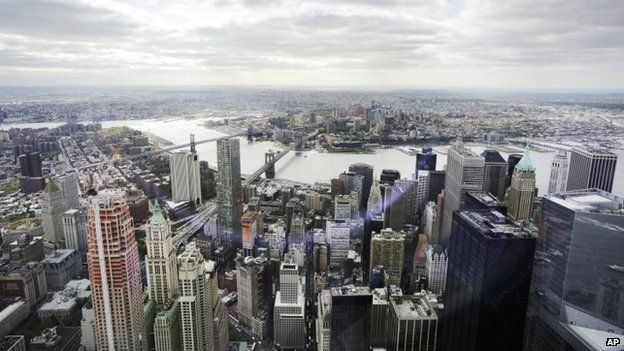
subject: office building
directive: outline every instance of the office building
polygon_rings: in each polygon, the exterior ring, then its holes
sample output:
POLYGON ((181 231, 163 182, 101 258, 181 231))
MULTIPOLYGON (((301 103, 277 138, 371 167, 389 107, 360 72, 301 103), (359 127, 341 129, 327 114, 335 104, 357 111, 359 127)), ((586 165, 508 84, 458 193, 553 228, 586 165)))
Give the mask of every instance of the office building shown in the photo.
POLYGON ((395 181, 400 179, 401 177, 400 172, 397 170, 387 169, 383 169, 380 175, 380 183, 388 185, 394 185, 395 181))
POLYGON ((178 300, 180 311, 180 315, 181 345, 183 350, 196 351, 206 350, 210 351, 223 350, 227 344, 227 318, 224 306, 218 297, 216 264, 212 261, 205 261, 199 249, 194 243, 190 243, 178 257, 178 289, 179 295, 178 300))
POLYGON ((503 214, 503 215, 507 215, 507 208, 504 203, 491 194, 483 191, 476 191, 472 192, 467 192, 466 197, 464 209, 486 209, 495 210, 503 214))
POLYGON ((553 194, 544 196, 540 218, 527 321, 524 350, 601 350, 618 349, 604 345, 608 338, 624 338, 624 285, 624 256, 621 249, 624 244, 624 198, 598 189, 586 189, 553 194))
POLYGON ((252 211, 247 211, 243 213, 241 220, 242 238, 242 246, 245 256, 251 256, 253 252, 253 249, 256 238, 263 233, 263 219, 262 212, 252 211))
POLYGON ((108 192, 91 197, 87 218, 89 251, 87 255, 96 330, 96 350, 147 350, 146 326, 143 315, 143 294, 141 280, 139 255, 128 207, 123 198, 123 194, 108 192))
POLYGON ((362 176, 363 177, 362 182, 362 192, 361 201, 362 207, 366 207, 368 203, 368 199, 370 194, 370 190, 373 183, 373 172, 374 168, 370 165, 362 163, 357 163, 349 166, 349 171, 362 176))
POLYGON ((80 207, 80 192, 76 174, 70 172, 70 174, 54 177, 53 179, 55 183, 60 189, 62 191, 63 195, 64 202, 67 209, 75 209, 80 207))
POLYGON ((330 335, 330 350, 355 350, 368 351, 370 346, 372 295, 371 290, 367 287, 358 287, 350 285, 350 286, 335 287, 331 288, 330 335))
POLYGON ((412 295, 389 296, 389 305, 386 349, 394 351, 421 350, 420 351, 437 351, 438 317, 436 313, 435 308, 428 299, 426 294, 422 293, 412 295))
POLYGON ((428 147, 426 148, 422 148, 422 151, 417 153, 416 162, 415 174, 418 174, 419 171, 436 171, 437 156, 432 150, 432 148, 428 147))
POLYGON ((573 148, 570 154, 569 169, 566 190, 577 190, 582 189, 595 188, 610 192, 612 191, 617 161, 617 155, 605 149, 589 149, 573 148))
POLYGON ((241 219, 242 205, 242 190, 240 168, 240 148, 239 139, 236 138, 232 139, 226 139, 217 141, 217 164, 218 168, 217 199, 217 225, 219 241, 223 244, 226 249, 226 255, 228 260, 233 260, 235 257, 236 250, 242 247, 241 219))
POLYGON ((202 201, 201 192, 200 171, 198 155, 194 152, 184 151, 179 151, 171 154, 170 163, 170 177, 172 193, 172 200, 175 202, 189 202, 198 207, 202 201))
POLYGON ((483 191, 490 193, 500 200, 504 199, 506 189, 505 184, 507 172, 507 163, 497 150, 486 150, 480 155, 483 156, 485 161, 484 168, 483 191))
POLYGON ((339 179, 343 182, 345 194, 351 194, 352 191, 356 191, 358 195, 358 209, 362 204, 363 198, 364 180, 364 176, 352 171, 347 171, 349 172, 344 172, 339 175, 339 179))
POLYGON ((554 157, 551 166, 551 171, 549 181, 548 194, 562 192, 566 191, 567 184, 569 163, 565 151, 559 151, 554 157))
POLYGON ((26 302, 28 310, 38 305, 42 300, 46 298, 48 291, 45 272, 43 266, 40 262, 29 262, 22 265, 18 265, 10 264, 0 267, 0 295, 24 298, 26 302))
POLYGON ((443 295, 445 290, 447 273, 448 259, 448 255, 446 249, 440 245, 428 245, 425 251, 426 259, 425 274, 427 278, 428 286, 429 290, 438 295, 443 295))
POLYGON ((373 298, 371 316, 371 331, 370 342, 372 348, 386 346, 388 318, 388 290, 385 286, 380 288, 372 288, 372 292, 373 298))
POLYGON ((80 256, 77 251, 70 249, 57 249, 47 256, 41 261, 46 275, 46 283, 49 291, 62 291, 67 283, 78 276, 82 270, 82 266, 80 256))
POLYGON ((275 343, 283 349, 304 349, 306 341, 305 318, 304 310, 305 306, 305 298, 304 294, 298 273, 298 265, 289 263, 282 263, 280 269, 279 291, 276 292, 275 299, 273 324, 274 328, 273 338, 275 343))
POLYGON ((464 205, 466 193, 470 191, 477 191, 482 189, 484 172, 485 161, 484 157, 476 154, 459 143, 459 144, 450 148, 448 152, 448 159, 445 182, 444 216, 442 219, 441 244, 448 245, 451 233, 451 227, 453 216, 453 212, 462 209, 464 205))
POLYGON ((177 291, 178 283, 176 253, 176 249, 173 244, 170 222, 164 218, 160 206, 156 202, 150 205, 150 209, 152 214, 147 224, 145 241, 147 249, 147 254, 145 258, 149 298, 155 302, 158 311, 171 304, 177 291))
POLYGON ((403 196, 404 194, 401 187, 393 185, 386 185, 383 194, 384 216, 383 214, 384 226, 386 228, 391 228, 397 231, 402 230, 404 223, 404 216, 405 204, 403 196))
POLYGON ((315 323, 317 350, 320 351, 330 351, 331 322, 331 309, 332 297, 331 290, 327 289, 318 293, 317 300, 317 314, 315 323))
POLYGON ((63 213, 67 210, 64 203, 62 191, 58 188, 54 182, 50 179, 44 190, 41 194, 40 200, 42 217, 42 222, 45 240, 58 246, 63 247, 64 234, 63 217, 63 213))
POLYGON ((251 331, 253 335, 258 338, 264 337, 267 332, 268 311, 271 304, 271 282, 268 262, 266 258, 262 257, 244 257, 240 256, 236 258, 237 270, 237 282, 238 312, 239 322, 251 331))
POLYGON ((334 200, 334 220, 350 220, 352 217, 352 201, 350 195, 337 195, 334 200))
POLYGON ((403 217, 403 223, 406 224, 416 225, 420 214, 420 202, 422 202, 426 196, 426 188, 423 192, 419 182, 412 180, 403 179, 396 182, 397 186, 402 189, 403 217))
POLYGON ((400 285, 404 266, 405 244, 405 236, 401 233, 389 229, 384 229, 379 233, 373 232, 370 244, 370 273, 377 266, 382 266, 388 278, 387 284, 400 285))
POLYGON ((91 301, 87 301, 82 307, 81 312, 81 320, 80 324, 81 332, 81 344, 85 351, 97 351, 96 346, 96 342, 95 337, 97 328, 93 306, 91 301))
POLYGON ((507 215, 509 219, 514 221, 528 219, 532 217, 535 192, 535 168, 532 163, 527 149, 523 157, 515 167, 512 177, 506 200, 506 205, 508 209, 507 215))
POLYGON ((428 197, 427 201, 436 201, 438 196, 443 189, 445 185, 446 171, 442 170, 436 171, 428 171, 428 180, 429 178, 428 186, 428 197))
POLYGON ((341 265, 347 256, 347 253, 350 247, 350 232, 351 230, 349 222, 326 221, 326 236, 329 247, 330 256, 329 259, 330 265, 341 265))
POLYGON ((290 235, 288 240, 290 244, 301 244, 305 243, 306 239, 306 228, 305 215, 302 209, 296 210, 294 214, 291 222, 291 226, 290 235))
POLYGON ((445 296, 443 334, 441 338, 441 350, 520 350, 521 348, 535 246, 536 234, 534 227, 517 225, 506 220, 505 216, 493 210, 464 210, 455 213, 450 241, 445 296))
POLYGON ((26 193, 34 193, 42 190, 45 186, 45 180, 42 176, 42 164, 40 154, 36 152, 28 153, 18 156, 18 160, 20 167, 20 174, 19 178, 21 190, 26 193))
POLYGON ((439 237, 439 224, 437 214, 437 204, 432 201, 427 203, 423 212, 423 219, 421 225, 422 233, 428 236, 431 242, 437 242, 437 238, 439 237))
POLYGON ((158 351, 178 351, 182 350, 181 346, 180 311, 179 301, 176 299, 171 302, 170 306, 166 306, 163 308, 156 314, 153 327, 155 350, 158 351))
POLYGON ((86 212, 84 211, 72 208, 63 213, 63 231, 64 243, 66 248, 75 250, 82 254, 86 253, 88 249, 86 226, 86 212))

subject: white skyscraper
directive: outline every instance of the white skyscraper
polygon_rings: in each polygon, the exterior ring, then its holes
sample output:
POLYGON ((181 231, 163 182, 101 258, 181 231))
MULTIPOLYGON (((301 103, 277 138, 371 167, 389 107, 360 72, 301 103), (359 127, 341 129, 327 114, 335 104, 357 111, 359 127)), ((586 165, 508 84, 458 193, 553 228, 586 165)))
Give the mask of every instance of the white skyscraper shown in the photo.
POLYGON ((429 245, 426 250, 426 273, 429 289, 436 294, 440 295, 444 293, 446 282, 448 259, 447 253, 443 246, 439 245, 429 245))
POLYGON ((326 221, 326 229, 327 241, 330 247, 330 264, 335 265, 342 264, 348 253, 350 241, 350 228, 349 223, 332 221, 326 221))
POLYGON ((568 159, 565 152, 559 152, 553 159, 551 166, 551 171, 550 175, 548 193, 557 193, 566 191, 567 182, 568 178, 568 172, 569 164, 568 159))
POLYGON ((275 343, 279 345, 284 349, 299 349, 304 347, 306 338, 304 309, 305 301, 301 283, 298 273, 298 265, 289 263, 282 263, 280 269, 280 288, 275 297, 274 314, 274 337, 275 343))
POLYGON ((87 249, 88 249, 86 227, 86 213, 77 209, 70 209, 63 214, 63 223, 65 246, 66 248, 75 250, 82 254, 86 253, 87 249))
POLYGON ((173 245, 171 231, 169 222, 165 219, 158 204, 154 203, 150 207, 152 214, 146 229, 146 238, 147 254, 145 258, 149 295, 159 308, 170 304, 177 290, 178 281, 176 255, 176 251, 173 245))
POLYGON ((196 205, 201 205, 201 196, 200 173, 198 157, 196 153, 187 151, 182 151, 171 154, 170 162, 170 168, 172 195, 173 202, 192 202, 196 205))
POLYGON ((61 190, 63 194, 64 201, 67 209, 76 209, 80 207, 80 195, 79 188, 76 176, 74 173, 71 173, 66 175, 55 177, 54 180, 56 184, 61 190))
POLYGON ((63 213, 67 210, 64 203, 62 191, 57 186, 53 180, 49 179, 47 184, 41 195, 40 199, 44 237, 48 241, 57 244, 61 244, 64 239, 63 213))

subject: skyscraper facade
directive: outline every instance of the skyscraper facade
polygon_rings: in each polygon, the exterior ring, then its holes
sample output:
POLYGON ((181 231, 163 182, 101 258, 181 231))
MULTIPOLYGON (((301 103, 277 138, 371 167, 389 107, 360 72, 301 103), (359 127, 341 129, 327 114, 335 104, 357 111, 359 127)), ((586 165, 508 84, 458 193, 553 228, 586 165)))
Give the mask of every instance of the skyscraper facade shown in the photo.
POLYGON ((483 190, 494 195, 500 200, 504 200, 505 190, 505 185, 507 170, 507 163, 497 150, 485 150, 481 155, 485 160, 484 171, 483 190))
POLYGON ((418 174, 418 171, 424 170, 429 171, 436 171, 437 156, 432 150, 432 148, 428 148, 422 148, 422 151, 417 153, 416 163, 415 174, 418 174))
POLYGON ((523 157, 515 167, 512 177, 506 200, 506 205, 508 208, 507 216, 514 221, 528 219, 532 217, 535 192, 535 168, 532 163, 527 149, 523 157))
POLYGON ((66 175, 55 177, 54 180, 57 185, 61 190, 63 194, 64 203, 67 209, 76 209, 80 208, 80 194, 76 174, 72 173, 66 175))
POLYGON ((304 306, 305 308, 305 298, 298 272, 298 265, 290 263, 282 263, 280 269, 280 274, 279 291, 277 291, 275 296, 274 315, 273 321, 274 325, 274 341, 283 349, 301 349, 305 347, 306 338, 304 306))
POLYGON ((90 199, 90 207, 88 213, 88 265, 96 330, 95 336, 97 350, 147 350, 147 336, 143 311, 143 296, 141 280, 139 256, 128 206, 123 199, 123 194, 111 192, 98 194, 90 199))
POLYGON ((147 254, 145 258, 145 262, 148 281, 148 290, 150 299, 153 300, 158 308, 170 305, 177 291, 178 283, 176 253, 176 249, 173 245, 170 224, 164 217, 157 202, 150 205, 152 214, 147 225, 146 232, 146 238, 147 254))
POLYGON ((389 296, 388 331, 386 349, 394 351, 420 350, 421 351, 437 351, 438 317, 434 308, 428 300, 425 294, 418 293, 414 295, 389 296))
POLYGON ((44 233, 44 239, 50 242, 61 245, 64 239, 63 215, 66 210, 63 198, 63 193, 57 186, 54 181, 50 179, 44 190, 41 194, 40 200, 42 217, 42 222, 44 233))
POLYGON ((560 152, 556 155, 555 155, 551 164, 551 171, 549 181, 548 194, 562 192, 566 191, 568 175, 569 162, 565 152, 560 152))
POLYGON ((429 245, 425 251, 426 259, 426 267, 425 269, 429 290, 438 295, 443 295, 445 290, 446 284, 448 261, 448 257, 446 249, 440 245, 429 245))
POLYGON ((538 235, 525 336, 525 350, 594 350, 609 349, 604 343, 609 337, 621 338, 624 333, 624 310, 622 303, 624 299, 624 256, 621 251, 624 241, 624 198, 598 189, 586 189, 546 195, 543 199, 542 209, 538 223, 538 235))
POLYGON ((398 231, 402 229, 404 224, 404 215, 405 205, 403 196, 404 194, 402 188, 396 185, 386 185, 384 188, 384 199, 383 197, 384 213, 383 217, 384 223, 384 227, 393 229, 398 231))
POLYGON ((405 236, 401 233, 389 229, 383 229, 380 233, 373 232, 370 244, 370 268, 369 272, 372 272, 375 266, 383 266, 384 269, 390 280, 388 284, 400 285, 404 264, 405 242, 405 236))
POLYGON ((369 351, 370 337, 372 301, 372 295, 371 290, 367 287, 344 286, 331 288, 330 346, 330 350, 354 350, 369 351))
POLYGON ((271 285, 269 270, 266 257, 242 257, 238 256, 236 260, 237 266, 237 284, 238 306, 239 319, 240 323, 249 328, 256 337, 263 338, 266 332, 268 312, 268 308, 270 307, 271 285))
POLYGON ((362 184, 362 207, 367 206, 371 187, 373 182, 373 166, 367 164, 361 163, 357 163, 349 166, 349 171, 360 175, 363 177, 362 184))
POLYGON ((462 350, 521 350, 525 315, 527 306, 536 236, 535 228, 521 227, 506 220, 504 214, 491 210, 465 210, 454 213, 453 232, 450 239, 445 301, 443 334, 441 339, 441 351, 462 350))
POLYGON ((339 175, 339 179, 344 183, 345 194, 349 194, 353 191, 357 191, 358 195, 358 208, 362 204, 364 184, 364 176, 363 176, 355 172, 348 171, 350 172, 344 172, 339 175))
POLYGON ((426 190, 423 191, 420 183, 414 180, 403 179, 397 181, 396 184, 402 191, 403 214, 403 223, 406 224, 416 225, 420 214, 420 203, 426 195, 426 190))
POLYGON ((82 254, 86 253, 88 249, 86 226, 86 212, 76 209, 71 209, 63 213, 63 230, 65 247, 69 249, 73 249, 82 254))
POLYGON ((184 151, 180 151, 171 154, 170 163, 170 168, 172 195, 173 202, 191 202, 196 206, 200 205, 202 200, 201 195, 200 169, 198 155, 194 152, 184 151))
POLYGON ((242 203, 242 190, 240 168, 240 146, 239 139, 235 138, 233 139, 225 139, 217 141, 217 154, 218 172, 217 195, 217 219, 218 237, 226 249, 228 258, 233 259, 237 249, 242 247, 241 219, 242 203))
POLYGON ((451 227, 454 211, 462 209, 465 201, 465 194, 470 191, 477 191, 482 189, 483 183, 485 160, 483 156, 478 155, 466 148, 461 143, 449 149, 445 183, 445 198, 443 211, 444 215, 442 219, 441 242, 444 245, 448 245, 451 233, 451 227))
POLYGON ((589 149, 573 148, 570 155, 569 169, 566 190, 577 190, 582 189, 595 188, 610 192, 612 191, 617 161, 617 155, 605 149, 589 149))

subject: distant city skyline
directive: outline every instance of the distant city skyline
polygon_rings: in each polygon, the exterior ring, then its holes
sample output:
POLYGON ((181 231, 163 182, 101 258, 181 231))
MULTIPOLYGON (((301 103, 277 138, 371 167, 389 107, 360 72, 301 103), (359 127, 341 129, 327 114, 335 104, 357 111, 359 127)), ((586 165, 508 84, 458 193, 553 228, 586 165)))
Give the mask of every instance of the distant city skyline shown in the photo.
POLYGON ((5 0, 0 15, 0 81, 2 86, 123 86, 127 85, 214 86, 269 86, 354 88, 359 89, 465 89, 469 88, 544 91, 555 90, 624 91, 624 24, 621 20, 624 2, 609 0, 536 1, 516 0, 505 2, 471 0, 381 1, 308 1, 304 3, 276 0, 260 4, 247 0, 183 1, 126 1, 104 0, 88 1, 5 0))

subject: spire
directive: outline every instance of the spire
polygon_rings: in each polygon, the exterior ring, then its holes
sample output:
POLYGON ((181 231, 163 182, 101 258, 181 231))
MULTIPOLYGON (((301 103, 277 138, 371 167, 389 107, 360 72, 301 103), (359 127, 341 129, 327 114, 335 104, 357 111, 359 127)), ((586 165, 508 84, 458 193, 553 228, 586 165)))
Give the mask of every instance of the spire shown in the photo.
POLYGON ((527 144, 525 148, 525 151, 523 156, 516 166, 514 167, 523 170, 530 171, 534 171, 535 169, 530 158, 529 151, 529 145, 527 144))
POLYGON ((163 223, 165 220, 159 204, 158 204, 157 200, 153 200, 155 201, 149 203, 150 211, 152 214, 150 221, 151 223, 158 224, 163 223))
POLYGON ((44 188, 44 192, 48 193, 52 193, 56 192, 60 190, 51 178, 48 178, 48 181, 46 187, 44 188))

